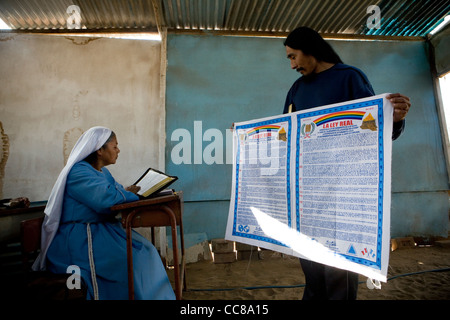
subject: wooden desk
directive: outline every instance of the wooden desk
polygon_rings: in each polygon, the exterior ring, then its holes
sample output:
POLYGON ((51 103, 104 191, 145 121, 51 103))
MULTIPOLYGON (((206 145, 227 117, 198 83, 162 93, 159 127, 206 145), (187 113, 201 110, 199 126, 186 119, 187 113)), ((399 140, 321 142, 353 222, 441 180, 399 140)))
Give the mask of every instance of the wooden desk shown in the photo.
POLYGON ((155 243, 154 234, 154 227, 171 226, 174 265, 175 293, 177 300, 181 300, 183 286, 186 290, 185 267, 185 257, 184 240, 182 219, 183 203, 182 191, 180 191, 172 195, 163 196, 112 206, 111 210, 122 214, 122 224, 126 230, 127 240, 128 285, 129 287, 129 299, 134 300, 133 264, 132 255, 132 228, 139 227, 152 227, 152 242, 155 243), (181 256, 181 264, 179 261, 178 253, 177 226, 181 227, 180 228, 181 256))

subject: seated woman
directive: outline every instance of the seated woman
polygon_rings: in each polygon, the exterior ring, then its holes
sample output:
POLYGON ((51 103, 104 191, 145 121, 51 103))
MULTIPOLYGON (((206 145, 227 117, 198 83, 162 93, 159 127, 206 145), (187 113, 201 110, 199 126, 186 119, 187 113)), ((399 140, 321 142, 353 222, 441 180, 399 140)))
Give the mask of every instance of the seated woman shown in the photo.
MULTIPOLYGON (((116 182, 105 166, 115 163, 120 152, 115 134, 109 129, 102 127, 94 127, 85 132, 76 143, 63 170, 54 186, 45 210, 46 214, 42 229, 41 253, 34 265, 34 269, 46 269, 55 273, 66 273, 69 265, 77 265, 80 269, 81 275, 88 287, 87 299, 128 299, 126 234, 121 225, 110 211, 110 207, 117 204, 139 200, 135 193, 140 189, 135 186, 125 188, 116 182)), ((133 264, 135 299, 175 299, 174 293, 159 255, 154 246, 137 232, 133 232, 133 264)))

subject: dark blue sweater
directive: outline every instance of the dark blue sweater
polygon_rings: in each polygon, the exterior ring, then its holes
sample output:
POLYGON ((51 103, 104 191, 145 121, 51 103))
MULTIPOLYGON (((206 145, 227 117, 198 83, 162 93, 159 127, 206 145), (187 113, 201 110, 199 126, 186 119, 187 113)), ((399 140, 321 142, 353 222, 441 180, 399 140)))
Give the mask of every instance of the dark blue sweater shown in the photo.
MULTIPOLYGON (((301 77, 295 81, 288 93, 286 99, 283 113, 287 113, 292 103, 292 112, 337 103, 373 96, 375 95, 374 91, 366 75, 358 68, 340 63, 337 63, 332 67, 322 72, 301 77)), ((404 128, 404 121, 394 123, 392 137, 394 141, 400 135, 404 128)))

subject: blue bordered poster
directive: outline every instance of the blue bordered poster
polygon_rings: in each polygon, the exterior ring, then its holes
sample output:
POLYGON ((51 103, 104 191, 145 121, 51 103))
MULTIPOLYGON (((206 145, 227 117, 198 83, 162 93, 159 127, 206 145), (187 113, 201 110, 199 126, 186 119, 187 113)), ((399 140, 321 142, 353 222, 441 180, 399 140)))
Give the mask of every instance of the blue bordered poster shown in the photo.
POLYGON ((381 281, 386 281, 389 254, 390 222, 392 122, 393 107, 383 95, 315 108, 284 115, 237 123, 234 132, 233 175, 229 214, 225 238, 300 257, 362 274, 381 281))
POLYGON ((292 116, 288 116, 275 119, 264 119, 250 123, 236 125, 234 142, 236 154, 234 165, 234 180, 233 235, 240 237, 282 246, 284 245, 275 239, 267 236, 261 228, 250 208, 257 206, 268 215, 288 226, 292 225, 291 193, 290 172, 291 138, 292 131, 291 124, 292 116))

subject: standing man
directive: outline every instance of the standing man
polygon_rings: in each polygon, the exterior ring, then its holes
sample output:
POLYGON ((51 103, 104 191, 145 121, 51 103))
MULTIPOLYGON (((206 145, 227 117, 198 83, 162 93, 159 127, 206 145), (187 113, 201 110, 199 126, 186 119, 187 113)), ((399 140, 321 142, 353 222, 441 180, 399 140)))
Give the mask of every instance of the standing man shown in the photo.
MULTIPOLYGON (((301 73, 302 77, 295 81, 287 95, 284 109, 284 113, 298 111, 320 106, 373 96, 376 95, 366 75, 360 69, 344 64, 340 58, 329 44, 315 31, 306 27, 299 27, 291 32, 284 42, 288 59, 290 60, 291 68, 301 73)), ((318 299, 323 300, 333 299, 346 300, 355 300, 357 295, 358 281, 358 274, 300 258, 301 265, 305 275, 306 283, 303 299, 308 300, 318 299)), ((406 116, 411 105, 408 97, 398 93, 387 96, 394 108, 392 140, 398 138, 404 129, 406 116)))

